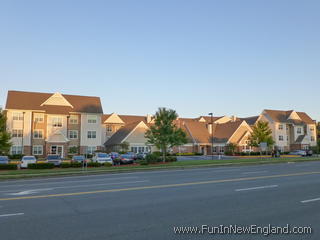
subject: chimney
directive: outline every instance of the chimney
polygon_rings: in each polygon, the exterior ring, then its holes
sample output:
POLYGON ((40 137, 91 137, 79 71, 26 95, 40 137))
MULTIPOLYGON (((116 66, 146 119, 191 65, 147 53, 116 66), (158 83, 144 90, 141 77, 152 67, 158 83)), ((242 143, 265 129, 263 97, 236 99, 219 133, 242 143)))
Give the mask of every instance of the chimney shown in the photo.
POLYGON ((231 121, 234 122, 237 120, 237 117, 234 115, 231 116, 231 121))
POLYGON ((150 123, 152 120, 152 115, 148 114, 147 115, 147 123, 150 123))
POLYGON ((208 127, 209 134, 212 134, 212 124, 210 123, 209 122, 208 127))

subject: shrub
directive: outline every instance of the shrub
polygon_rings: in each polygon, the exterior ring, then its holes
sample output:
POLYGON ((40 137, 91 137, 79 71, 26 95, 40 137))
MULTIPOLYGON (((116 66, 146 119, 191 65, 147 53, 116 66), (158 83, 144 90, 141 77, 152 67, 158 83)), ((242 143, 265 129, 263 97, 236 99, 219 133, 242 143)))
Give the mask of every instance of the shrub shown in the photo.
POLYGON ((8 155, 9 159, 19 159, 19 160, 25 155, 21 154, 15 154, 13 155, 8 155))
POLYGON ((154 153, 146 155, 145 160, 147 163, 156 163, 161 161, 161 157, 157 154, 159 153, 154 153))
POLYGON ((111 163, 107 162, 103 164, 105 165, 103 166, 107 167, 111 167, 113 165, 111 163))
POLYGON ((148 161, 144 160, 140 160, 139 163, 141 165, 148 165, 149 164, 148 161))
POLYGON ((79 168, 83 166, 83 163, 79 162, 71 162, 70 164, 72 168, 79 168))
POLYGON ((166 162, 176 162, 177 161, 177 157, 173 156, 167 156, 166 159, 165 163, 166 162))
POLYGON ((17 165, 15 164, 0 164, 0 170, 17 170, 17 165))
POLYGON ((51 169, 55 167, 56 166, 52 163, 35 163, 31 164, 28 164, 28 168, 31 169, 51 169))
POLYGON ((86 165, 89 167, 100 167, 103 165, 101 163, 97 162, 90 162, 86 165))
POLYGON ((60 164, 60 167, 63 168, 70 168, 71 167, 71 163, 64 163, 64 162, 60 164))

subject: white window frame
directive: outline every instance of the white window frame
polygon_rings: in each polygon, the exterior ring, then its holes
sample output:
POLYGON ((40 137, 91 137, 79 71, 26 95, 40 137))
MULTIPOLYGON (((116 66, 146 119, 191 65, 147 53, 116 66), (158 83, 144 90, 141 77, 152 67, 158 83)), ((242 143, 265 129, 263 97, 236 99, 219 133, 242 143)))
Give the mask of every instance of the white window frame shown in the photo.
POLYGON ((78 115, 70 115, 69 122, 69 124, 78 124, 79 119, 78 115))
POLYGON ((95 115, 88 115, 87 118, 87 123, 90 124, 96 124, 97 122, 97 116, 95 115))
POLYGON ((87 138, 90 139, 96 139, 97 137, 97 132, 95 131, 87 131, 87 138))
POLYGON ((33 132, 33 138, 36 139, 43 139, 44 137, 44 130, 42 129, 34 129, 33 132), (34 135, 38 132, 38 136, 34 135), (40 136, 41 134, 41 138, 40 136))
POLYGON ((12 115, 12 120, 15 121, 23 121, 24 116, 22 115, 24 115, 23 112, 13 112, 12 115))
POLYGON ((23 152, 23 147, 22 146, 14 145, 11 147, 11 154, 14 155, 22 154, 23 152))
POLYGON ((68 138, 71 139, 78 139, 78 130, 68 130, 68 138), (73 135, 70 134, 73 133, 73 135))
POLYGON ((283 135, 279 135, 278 139, 280 140, 278 141, 284 141, 284 136, 283 135))
POLYGON ((23 136, 23 129, 12 129, 12 137, 15 138, 22 138, 23 136))
POLYGON ((279 130, 283 130, 284 129, 283 124, 279 124, 278 129, 279 130))
POLYGON ((303 128, 299 127, 297 129, 297 134, 302 134, 302 129, 303 128))
POLYGON ((43 146, 41 145, 33 145, 32 150, 33 155, 43 155, 43 146))
POLYGON ((314 142, 315 141, 315 137, 313 136, 311 136, 311 141, 314 142))
POLYGON ((63 121, 62 117, 52 117, 52 126, 56 128, 61 128, 63 125, 63 121))
POLYGON ((106 131, 108 132, 112 132, 113 130, 111 125, 106 125, 106 131))
POLYGON ((39 123, 43 123, 44 121, 44 114, 42 113, 35 113, 34 116, 34 122, 39 123))
POLYGON ((86 154, 93 154, 97 149, 97 147, 95 146, 87 146, 86 150, 86 154))

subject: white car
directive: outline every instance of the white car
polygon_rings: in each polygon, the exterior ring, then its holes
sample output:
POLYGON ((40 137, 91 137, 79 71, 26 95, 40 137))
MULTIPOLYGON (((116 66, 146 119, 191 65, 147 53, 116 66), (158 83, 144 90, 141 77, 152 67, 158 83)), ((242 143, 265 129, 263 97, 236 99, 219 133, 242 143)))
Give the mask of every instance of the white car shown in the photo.
POLYGON ((21 162, 20 167, 23 168, 27 168, 28 166, 28 164, 32 164, 37 162, 36 158, 33 156, 23 156, 21 160, 21 162))
POLYGON ((104 163, 106 163, 107 162, 112 164, 113 162, 113 161, 110 155, 106 153, 95 153, 92 159, 93 162, 104 163))
POLYGON ((304 150, 296 150, 291 152, 290 151, 290 155, 307 156, 307 152, 304 150))

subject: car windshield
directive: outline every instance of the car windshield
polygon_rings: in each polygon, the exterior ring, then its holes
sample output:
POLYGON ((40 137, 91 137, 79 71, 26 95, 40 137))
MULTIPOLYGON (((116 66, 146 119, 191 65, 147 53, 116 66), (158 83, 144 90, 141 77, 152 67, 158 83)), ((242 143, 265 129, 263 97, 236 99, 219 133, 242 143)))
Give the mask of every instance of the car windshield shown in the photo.
POLYGON ((105 153, 99 153, 96 155, 100 158, 107 158, 109 155, 105 153))
POLYGON ((23 160, 35 160, 35 157, 23 157, 23 160))
POLYGON ((60 158, 59 155, 48 155, 47 159, 50 160, 56 160, 60 158))
POLYGON ((8 157, 4 156, 0 156, 0 161, 8 161, 8 157))
POLYGON ((131 158, 132 156, 128 154, 125 154, 121 156, 124 158, 131 158))
POLYGON ((84 156, 74 156, 73 159, 76 160, 84 160, 84 156))

